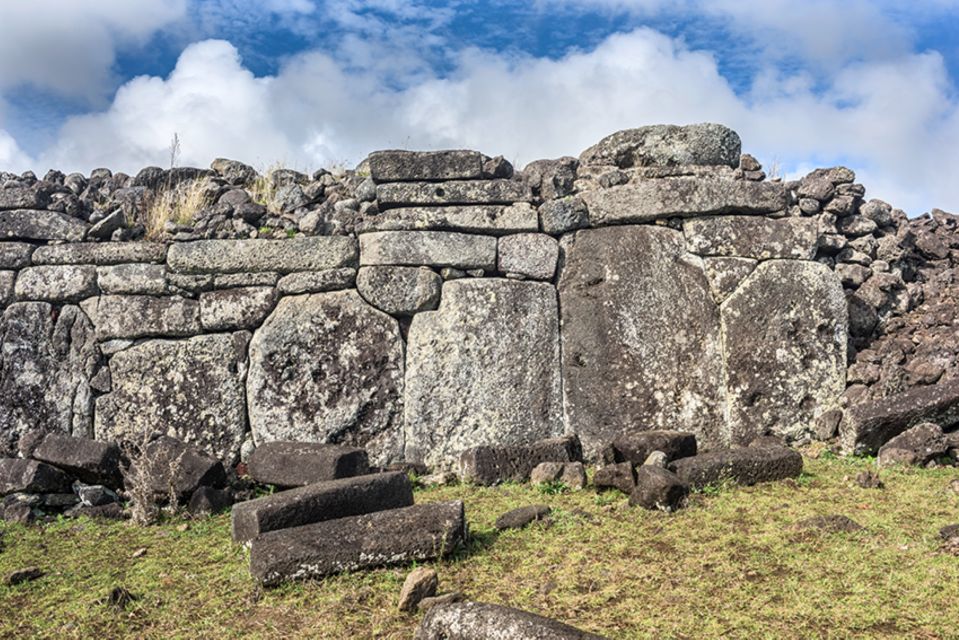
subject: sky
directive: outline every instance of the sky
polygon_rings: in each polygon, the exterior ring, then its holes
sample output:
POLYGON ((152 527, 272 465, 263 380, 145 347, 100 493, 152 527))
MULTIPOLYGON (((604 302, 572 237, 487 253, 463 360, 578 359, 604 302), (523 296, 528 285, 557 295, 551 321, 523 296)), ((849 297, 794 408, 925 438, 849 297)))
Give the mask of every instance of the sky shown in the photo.
POLYGON ((217 156, 241 160, 262 170, 278 164, 303 170, 356 164, 376 148, 471 148, 506 157, 519 167, 534 159, 576 155, 611 132, 647 124, 717 122, 733 127, 768 172, 793 179, 816 167, 843 164, 855 170, 868 193, 916 215, 936 207, 959 213, 959 0, 761 0, 487 0, 482 2, 397 0, 0 0, 0 170, 46 172, 47 168, 86 172, 101 166, 132 173, 147 165, 170 166, 172 137, 179 138, 178 165, 207 166, 217 156))

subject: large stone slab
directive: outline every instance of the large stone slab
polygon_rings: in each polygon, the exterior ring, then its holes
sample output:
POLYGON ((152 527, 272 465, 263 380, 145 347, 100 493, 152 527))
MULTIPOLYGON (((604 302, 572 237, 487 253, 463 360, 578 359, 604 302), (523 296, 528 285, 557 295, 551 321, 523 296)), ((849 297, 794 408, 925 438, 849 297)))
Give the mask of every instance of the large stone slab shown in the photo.
POLYGON ((204 329, 209 332, 243 329, 254 329, 260 325, 274 308, 277 300, 277 293, 272 287, 241 287, 202 293, 199 298, 200 321, 204 329))
POLYGON ((384 265, 450 267, 462 269, 475 269, 494 270, 496 265, 496 253, 497 241, 496 237, 437 231, 386 231, 360 235, 360 264, 364 266, 384 265))
POLYGON ((798 452, 786 447, 751 446, 735 449, 718 449, 694 456, 674 461, 668 466, 680 479, 694 489, 729 480, 740 484, 749 485, 761 482, 774 481, 799 476, 803 467, 802 457, 798 452))
POLYGON ((18 300, 29 301, 41 301, 61 303, 77 302, 94 295, 98 294, 97 273, 94 266, 65 265, 63 266, 38 266, 25 268, 19 272, 15 287, 15 295, 18 300))
POLYGON ((247 461, 248 475, 260 484, 270 484, 281 487, 296 487, 323 481, 362 475, 369 473, 368 457, 366 452, 362 449, 322 443, 311 443, 284 441, 265 442, 257 447, 247 461))
POLYGON ((89 438, 79 438, 57 433, 46 433, 33 449, 29 457, 49 464, 66 471, 86 484, 103 485, 113 488, 118 487, 121 482, 120 467, 120 451, 117 444, 97 441, 89 438))
POLYGON ((72 479, 62 471, 51 466, 38 461, 12 458, 0 458, 0 497, 12 493, 70 493, 72 479))
POLYGON ((173 244, 169 249, 167 260, 171 270, 186 273, 196 274, 211 273, 215 274, 264 271, 286 273, 301 271, 311 271, 356 266, 356 243, 354 239, 343 236, 317 236, 277 240, 206 240, 173 244))
POLYGON ((482 171, 485 158, 480 152, 466 150, 416 151, 396 150, 385 150, 371 153, 368 158, 371 177, 376 182, 417 181, 466 179, 478 179, 482 177, 482 171))
POLYGON ((818 242, 818 222, 816 218, 793 217, 777 219, 754 216, 714 216, 687 220, 682 223, 688 251, 704 256, 718 256, 751 258, 763 260, 773 258, 788 258, 802 260, 810 260, 815 256, 818 242))
POLYGON ((39 302, 13 303, 6 308, 0 321, 0 450, 13 451, 21 434, 32 429, 85 436, 92 435, 92 399, 90 381, 96 370, 98 359, 93 326, 88 317, 76 306, 65 306, 57 313, 51 304, 39 302))
POLYGON ((536 232, 538 228, 538 212, 526 203, 520 203, 508 206, 499 206, 487 205, 405 208, 391 209, 372 217, 366 218, 357 225, 357 233, 398 230, 442 230, 481 233, 492 235, 526 232, 536 232))
POLYGON ((414 640, 490 640, 498 638, 513 640, 604 640, 601 636, 585 632, 555 620, 517 609, 477 602, 460 602, 433 606, 428 610, 414 636, 414 640))
POLYGON ((934 385, 916 387, 890 397, 856 404, 845 411, 839 429, 839 440, 844 452, 850 454, 874 454, 887 442, 910 428, 925 422, 935 423, 947 431, 959 426, 959 379, 934 385))
POLYGON ((233 541, 239 543, 245 543, 266 532, 380 511, 411 506, 413 502, 412 486, 407 475, 402 472, 391 472, 323 481, 237 504, 233 507, 231 520, 233 541))
POLYGON ((161 295, 167 293, 168 289, 165 266, 161 264, 139 263, 130 263, 97 267, 97 280, 100 290, 106 294, 161 295))
POLYGON ((145 432, 159 432, 174 436, 227 463, 238 460, 247 425, 244 390, 246 349, 249 333, 200 336, 184 340, 151 340, 135 345, 112 356, 110 364, 112 391, 96 399, 95 435, 100 440, 136 439, 145 432))
POLYGON ((479 485, 487 486, 509 481, 516 482, 524 482, 528 480, 533 469, 541 463, 561 463, 582 461, 581 445, 576 435, 543 439, 529 444, 504 445, 486 444, 468 449, 461 454, 459 462, 459 475, 463 481, 479 485))
POLYGON ((611 165, 621 168, 688 165, 724 165, 735 168, 740 164, 741 140, 736 132, 720 124, 703 123, 685 126, 667 125, 654 125, 620 131, 605 138, 582 153, 579 160, 582 165, 611 165))
POLYGON ((10 242, 0 242, 0 269, 20 269, 30 264, 34 246, 28 243, 10 242))
POLYGON ((12 187, 8 188, 0 188, 0 210, 15 209, 28 209, 41 210, 45 208, 49 201, 48 193, 34 187, 12 187))
POLYGON ((756 182, 703 177, 678 177, 636 181, 606 189, 600 189, 584 192, 581 196, 587 206, 590 223, 595 226, 649 222, 660 218, 679 217, 734 213, 739 214, 759 214, 783 210, 786 206, 785 189, 781 183, 756 182))
POLYGON ((403 343, 397 321, 368 304, 353 290, 283 298, 254 336, 250 346, 250 372, 248 382, 248 408, 253 436, 258 444, 274 440, 328 442, 366 448, 375 464, 385 464, 402 454, 402 417, 404 364, 403 343))
POLYGON ((183 337, 202 333, 198 301, 177 296, 159 297, 140 295, 105 295, 98 298, 90 299, 83 304, 83 309, 94 319, 98 339, 103 340, 115 339, 130 339, 154 337, 183 337))
POLYGON ((38 247, 33 253, 33 263, 38 265, 45 264, 78 264, 111 265, 126 263, 161 263, 165 260, 167 249, 165 244, 146 242, 114 242, 88 243, 70 243, 38 247))
POLYGON ((18 210, 0 211, 0 239, 15 240, 34 240, 45 241, 49 240, 72 241, 82 240, 86 232, 88 225, 82 221, 64 214, 49 211, 25 209, 27 210, 18 210))
POLYGON ((713 297, 717 304, 721 304, 742 282, 755 268, 758 263, 755 259, 732 257, 713 257, 704 259, 705 273, 709 282, 713 297))
POLYGON ((813 262, 775 260, 761 263, 723 303, 721 311, 725 344, 728 424, 730 443, 746 444, 758 436, 770 434, 792 441, 811 434, 817 417, 836 406, 845 388, 846 346, 848 337, 846 300, 838 277, 825 265, 813 262))
POLYGON ((558 283, 562 319, 563 372, 567 429, 580 435, 588 457, 594 457, 602 446, 626 430, 674 429, 694 433, 703 447, 722 445, 723 372, 719 315, 699 258, 686 253, 681 232, 653 226, 582 230, 563 239, 565 259, 558 283))
POLYGON ((459 501, 426 504, 333 520, 265 533, 253 540, 251 548, 251 574, 263 586, 273 586, 288 580, 315 579, 340 572, 429 560, 451 554, 466 540, 467 531, 463 503, 459 501))
POLYGON ((376 189, 378 204, 383 209, 398 207, 433 205, 513 204, 519 202, 528 202, 532 200, 532 193, 528 184, 521 180, 496 179, 498 180, 471 180, 449 181, 440 183, 422 182, 415 182, 379 184, 376 189))
POLYGON ((406 458, 433 466, 451 466, 462 451, 483 444, 522 444, 563 433, 559 369, 558 312, 555 291, 550 284, 491 279, 449 281, 444 284, 440 309, 415 315, 408 336, 405 412, 406 458))

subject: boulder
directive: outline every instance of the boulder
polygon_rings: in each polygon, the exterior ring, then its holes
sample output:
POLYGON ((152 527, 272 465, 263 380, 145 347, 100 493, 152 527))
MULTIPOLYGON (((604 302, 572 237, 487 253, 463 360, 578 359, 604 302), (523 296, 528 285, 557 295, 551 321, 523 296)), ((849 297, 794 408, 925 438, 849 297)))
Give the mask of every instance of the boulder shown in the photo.
POLYGON ((442 300, 438 310, 415 315, 408 334, 405 409, 405 459, 433 466, 451 466, 462 451, 484 444, 513 445, 558 435, 563 432, 559 364, 559 335, 556 293, 550 284, 493 279, 470 279, 444 282, 442 300))
POLYGON ((65 266, 37 266, 25 268, 19 272, 14 290, 16 298, 23 301, 40 301, 58 303, 66 303, 77 302, 98 293, 96 268, 89 266, 63 265, 65 266))
MULTIPOLYGON (((73 486, 74 491, 81 504, 88 507, 97 507, 120 502, 120 497, 115 491, 103 485, 86 485, 80 482, 75 482, 73 486)), ((118 483, 115 487, 120 487, 118 483)))
POLYGON ((349 268, 339 268, 320 271, 293 273, 281 277, 277 283, 277 291, 284 295, 297 295, 307 293, 317 293, 345 289, 353 287, 356 277, 357 269, 349 268))
POLYGON ((360 264, 364 266, 384 265, 448 267, 464 269, 475 269, 494 270, 496 265, 496 249, 497 241, 495 237, 439 231, 385 231, 360 235, 360 264))
POLYGON ((545 159, 532 161, 523 168, 523 176, 533 189, 534 195, 545 201, 552 200, 573 194, 575 187, 575 183, 579 161, 574 157, 565 156, 557 159, 545 159))
POLYGON ((419 151, 387 150, 372 152, 368 158, 371 178, 376 182, 462 180, 481 179, 485 158, 480 152, 465 150, 419 151))
POLYGON ((818 221, 814 218, 793 217, 778 219, 755 216, 712 216, 685 220, 683 226, 688 251, 704 256, 743 257, 762 260, 776 258, 810 260, 815 256, 818 242, 818 221))
POLYGON ((629 498, 629 504, 651 510, 658 510, 670 512, 682 507, 689 492, 689 486, 674 473, 661 467, 649 465, 642 465, 636 471, 636 485, 629 498))
POLYGON ((33 265, 64 265, 68 264, 83 265, 112 265, 128 263, 148 263, 159 264, 165 262, 167 250, 166 245, 153 242, 118 242, 88 243, 70 243, 49 245, 37 247, 32 256, 33 265))
POLYGON ((253 540, 251 550, 251 574, 263 586, 273 586, 288 580, 314 579, 337 573, 373 567, 429 560, 451 554, 465 541, 467 533, 463 502, 456 501, 419 505, 333 520, 265 533, 253 540))
POLYGON ((97 283, 101 291, 106 294, 126 294, 160 296, 168 292, 165 266, 156 264, 142 263, 125 264, 97 267, 97 283))
POLYGON ((530 505, 511 510, 499 516, 495 522, 495 527, 498 531, 502 531, 510 529, 520 529, 525 527, 533 522, 544 520, 551 512, 551 508, 546 505, 530 505))
POLYGON ((244 384, 246 349, 249 333, 201 335, 187 340, 152 340, 134 345, 113 355, 110 361, 112 391, 96 398, 95 433, 98 440, 136 440, 143 433, 161 432, 173 435, 230 464, 236 461, 247 430, 244 384))
POLYGON ((566 436, 541 440, 527 445, 483 445, 466 450, 460 455, 460 477, 464 481, 483 486, 487 486, 507 481, 522 482, 526 481, 535 467, 544 462, 569 462, 582 461, 582 453, 579 440, 576 436, 566 436))
POLYGON ((545 234, 530 233, 510 235, 500 238, 498 242, 498 270, 502 273, 512 276, 519 276, 530 279, 551 281, 555 273, 559 254, 559 245, 555 239, 545 234))
POLYGON ((643 429, 674 429, 694 433, 703 446, 722 445, 723 370, 719 315, 700 259, 685 252, 685 243, 681 232, 657 226, 633 226, 583 230, 562 238, 564 259, 559 279, 563 353, 562 369, 567 431, 579 434, 590 459, 596 456, 600 448, 622 432, 624 425, 641 424, 643 429))
POLYGON ((685 432, 666 430, 652 430, 648 431, 634 431, 618 435, 612 441, 611 445, 615 462, 629 462, 634 465, 643 465, 651 454, 658 451, 663 453, 668 461, 686 457, 695 456, 697 452, 697 443, 695 435, 685 432))
POLYGON ((923 466, 927 463, 945 455, 949 448, 949 443, 941 428, 936 424, 926 422, 912 427, 891 439, 878 450, 878 463, 880 467, 896 464, 923 466))
POLYGON ((155 337, 183 337, 202 333, 198 301, 177 296, 158 297, 142 295, 105 295, 87 301, 81 306, 91 317, 96 325, 97 337, 101 341, 117 338, 128 339, 155 337))
POLYGON ((86 484, 101 484, 114 488, 119 487, 121 482, 120 469, 120 449, 115 443, 97 441, 87 438, 79 438, 57 433, 48 433, 43 435, 31 452, 29 457, 62 469, 86 484))
POLYGON ((326 442, 366 448, 374 464, 385 464, 402 454, 401 426, 403 403, 404 350, 398 321, 366 304, 356 291, 340 291, 283 298, 270 316, 255 333, 250 345, 250 369, 247 382, 247 401, 252 433, 257 445, 274 440, 326 442))
POLYGON ((202 293, 199 298, 200 321, 205 331, 209 332, 254 329, 260 326, 277 303, 277 293, 272 287, 241 287, 202 293))
POLYGON ((192 274, 271 271, 285 274, 298 271, 313 271, 356 266, 356 241, 352 238, 341 236, 314 236, 277 240, 208 240, 175 243, 170 247, 167 258, 169 268, 173 271, 192 274))
POLYGON ((506 205, 533 200, 529 185, 525 181, 516 180, 494 179, 495 180, 448 181, 440 183, 414 182, 379 184, 376 189, 377 200, 381 209, 400 207, 432 205, 456 205, 495 204, 506 205))
POLYGON ((500 638, 512 640, 603 640, 601 636, 581 631, 563 623, 524 611, 507 607, 476 602, 465 602, 437 605, 430 608, 414 635, 414 640, 491 640, 500 638))
POLYGON ((27 209, 0 211, 0 239, 9 240, 60 241, 67 241, 74 242, 82 240, 87 231, 88 225, 79 219, 57 212, 27 209))
POLYGON ((4 496, 14 493, 44 494, 49 493, 70 493, 72 480, 65 472, 39 461, 14 458, 0 458, 0 495, 4 496))
POLYGON ((695 489, 729 480, 740 484, 747 485, 799 476, 803 467, 802 456, 794 450, 784 447, 771 447, 763 446, 732 449, 718 449, 672 462, 669 467, 683 482, 695 489))
POLYGON ((435 596, 438 586, 438 577, 435 570, 425 567, 419 567, 411 572, 406 579, 401 590, 398 602, 398 610, 405 612, 412 612, 416 610, 420 602, 425 598, 435 596))
POLYGON ((735 168, 739 166, 741 153, 741 140, 736 132, 720 124, 702 123, 684 126, 668 125, 654 125, 620 131, 608 136, 582 153, 579 158, 580 165, 612 165, 621 169, 636 167, 688 165, 723 165, 735 168))
POLYGON ((260 443, 247 460, 247 472, 257 483, 274 485, 280 487, 297 487, 324 481, 363 475, 369 473, 368 454, 362 449, 331 444, 281 441, 260 443))
POLYGON ((174 494, 179 502, 184 502, 201 486, 220 488, 226 484, 226 474, 222 463, 207 455, 195 447, 175 438, 160 435, 148 442, 139 453, 134 456, 125 477, 125 483, 128 490, 136 483, 146 488, 158 497, 164 497, 174 494))
POLYGON ((593 484, 599 490, 614 488, 626 494, 631 494, 635 488, 636 484, 636 474, 634 466, 631 462, 623 462, 605 465, 596 470, 593 477, 593 484))
POLYGON ((356 286, 359 293, 368 303, 381 310, 392 315, 411 316, 421 311, 433 310, 438 307, 443 279, 436 272, 426 267, 374 266, 360 268, 357 274, 356 286))
POLYGON ((390 209, 375 216, 365 218, 358 222, 356 229, 358 234, 379 231, 452 231, 496 235, 525 232, 534 232, 538 230, 537 211, 525 202, 506 206, 486 205, 402 208, 390 209))

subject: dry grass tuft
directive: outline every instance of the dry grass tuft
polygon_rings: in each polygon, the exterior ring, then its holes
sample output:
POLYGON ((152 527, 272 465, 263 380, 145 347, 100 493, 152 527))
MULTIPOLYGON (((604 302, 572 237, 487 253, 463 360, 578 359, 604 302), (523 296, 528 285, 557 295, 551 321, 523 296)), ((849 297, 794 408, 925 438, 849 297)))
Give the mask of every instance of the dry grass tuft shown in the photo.
POLYGON ((147 200, 145 216, 146 235, 147 239, 157 239, 164 231, 164 227, 169 221, 182 226, 191 224, 199 211, 209 204, 202 179, 179 184, 175 187, 160 187, 154 195, 147 200))

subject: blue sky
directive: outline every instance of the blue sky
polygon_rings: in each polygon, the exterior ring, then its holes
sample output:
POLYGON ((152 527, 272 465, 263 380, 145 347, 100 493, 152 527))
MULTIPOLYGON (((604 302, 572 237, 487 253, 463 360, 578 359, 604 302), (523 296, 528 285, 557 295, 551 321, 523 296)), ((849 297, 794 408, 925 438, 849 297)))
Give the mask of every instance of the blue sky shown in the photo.
POLYGON ((464 146, 506 156, 520 166, 536 158, 575 154, 614 130, 661 122, 720 121, 740 131, 745 147, 770 168, 791 177, 817 166, 845 163, 855 169, 872 197, 881 197, 915 215, 935 206, 959 211, 959 181, 952 177, 959 165, 959 0, 877 1, 839 0, 562 0, 447 2, 404 0, 0 0, 0 168, 88 170, 101 165, 132 172, 147 164, 169 164, 168 142, 175 132, 182 141, 181 163, 205 165, 218 156, 236 157, 262 168, 277 163, 306 168, 359 162, 370 150, 386 147, 435 148, 464 146))

